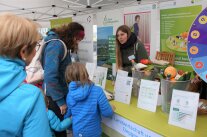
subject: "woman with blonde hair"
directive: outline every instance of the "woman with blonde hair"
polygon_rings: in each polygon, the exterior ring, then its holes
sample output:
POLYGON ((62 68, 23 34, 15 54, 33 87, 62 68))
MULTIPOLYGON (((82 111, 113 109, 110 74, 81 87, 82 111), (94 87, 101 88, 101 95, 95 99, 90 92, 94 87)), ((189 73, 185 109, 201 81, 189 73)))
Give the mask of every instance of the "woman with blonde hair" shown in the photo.
POLYGON ((37 25, 28 19, 23 18, 10 13, 4 13, 0 15, 0 65, 0 75, 1 79, 0 86, 0 122, 1 120, 0 129, 0 136, 3 137, 50 137, 51 134, 47 117, 46 109, 43 96, 38 88, 32 85, 24 83, 26 77, 25 66, 29 64, 35 55, 36 51, 36 46, 40 37, 37 30, 37 25))
POLYGON ((123 25, 119 27, 116 32, 116 61, 117 69, 122 69, 129 72, 129 75, 131 75, 131 70, 132 64, 128 58, 130 56, 134 55, 135 59, 133 60, 138 63, 139 63, 141 59, 148 59, 148 56, 146 50, 144 46, 141 42, 133 32, 131 32, 129 27, 125 25, 123 25))

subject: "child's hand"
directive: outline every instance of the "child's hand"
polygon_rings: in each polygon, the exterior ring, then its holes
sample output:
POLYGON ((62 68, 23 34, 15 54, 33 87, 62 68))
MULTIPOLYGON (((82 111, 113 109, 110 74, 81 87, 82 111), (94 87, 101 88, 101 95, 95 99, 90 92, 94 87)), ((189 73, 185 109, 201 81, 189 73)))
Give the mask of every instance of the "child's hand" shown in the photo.
POLYGON ((116 109, 117 108, 113 105, 111 105, 111 106, 114 112, 116 109))
POLYGON ((62 115, 64 115, 66 113, 67 107, 65 103, 64 105, 63 105, 59 107, 62 115))
POLYGON ((201 107, 198 107, 198 114, 207 114, 207 109, 204 107, 203 109, 202 106, 207 106, 207 100, 201 99, 198 101, 203 103, 201 107))
POLYGON ((191 83, 195 83, 196 84, 202 81, 198 75, 196 75, 195 78, 194 77, 191 81, 191 83))
POLYGON ((205 109, 198 108, 198 112, 196 112, 200 115, 206 115, 207 114, 207 110, 205 109))

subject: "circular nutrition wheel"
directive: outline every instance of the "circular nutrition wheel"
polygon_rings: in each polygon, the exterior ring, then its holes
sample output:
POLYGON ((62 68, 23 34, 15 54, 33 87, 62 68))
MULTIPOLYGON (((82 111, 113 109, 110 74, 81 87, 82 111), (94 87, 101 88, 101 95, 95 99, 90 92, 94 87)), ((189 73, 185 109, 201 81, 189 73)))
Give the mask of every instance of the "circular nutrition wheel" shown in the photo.
POLYGON ((190 29, 190 31, 188 37, 188 43, 187 48, 188 56, 192 66, 197 74, 206 82, 207 82, 207 8, 200 13, 193 23, 190 29))

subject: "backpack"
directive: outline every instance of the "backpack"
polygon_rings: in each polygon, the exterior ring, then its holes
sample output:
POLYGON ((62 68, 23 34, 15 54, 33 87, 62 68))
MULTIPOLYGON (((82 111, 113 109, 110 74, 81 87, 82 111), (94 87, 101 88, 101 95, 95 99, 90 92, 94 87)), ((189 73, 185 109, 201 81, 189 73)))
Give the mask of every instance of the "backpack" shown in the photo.
POLYGON ((62 40, 58 39, 52 39, 50 40, 45 42, 44 40, 41 41, 39 49, 36 53, 36 54, 33 58, 31 62, 26 68, 26 72, 27 74, 26 79, 27 83, 31 83, 33 84, 38 83, 42 81, 43 81, 44 77, 44 72, 42 64, 42 60, 43 52, 45 48, 45 47, 49 42, 54 41, 60 41, 64 47, 64 55, 61 61, 63 61, 65 58, 67 54, 67 48, 65 44, 62 40))

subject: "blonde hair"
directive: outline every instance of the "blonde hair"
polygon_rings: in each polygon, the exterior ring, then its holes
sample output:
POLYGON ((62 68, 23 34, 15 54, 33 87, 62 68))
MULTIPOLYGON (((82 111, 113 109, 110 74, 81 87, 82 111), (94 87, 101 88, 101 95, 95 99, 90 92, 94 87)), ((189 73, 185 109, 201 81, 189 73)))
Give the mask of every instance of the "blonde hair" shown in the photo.
POLYGON ((118 32, 121 31, 125 33, 127 33, 127 36, 128 40, 131 35, 131 31, 130 28, 126 25, 122 25, 120 26, 119 26, 116 32, 116 67, 117 69, 121 69, 122 67, 122 60, 121 56, 123 55, 121 55, 120 46, 121 44, 118 39, 118 32))
POLYGON ((66 69, 65 76, 66 82, 69 83, 73 81, 78 82, 80 82, 81 85, 89 84, 93 83, 89 80, 89 76, 85 67, 86 66, 80 63, 73 63, 69 65, 68 65, 66 69))
POLYGON ((40 38, 40 34, 39 34, 37 29, 38 27, 37 23, 35 23, 32 21, 28 19, 15 15, 11 13, 2 13, 4 14, 0 14, 0 56, 6 56, 11 58, 15 58, 20 57, 20 51, 25 45, 27 46, 26 50, 26 54, 29 55, 34 49, 37 43, 37 42, 40 38))

